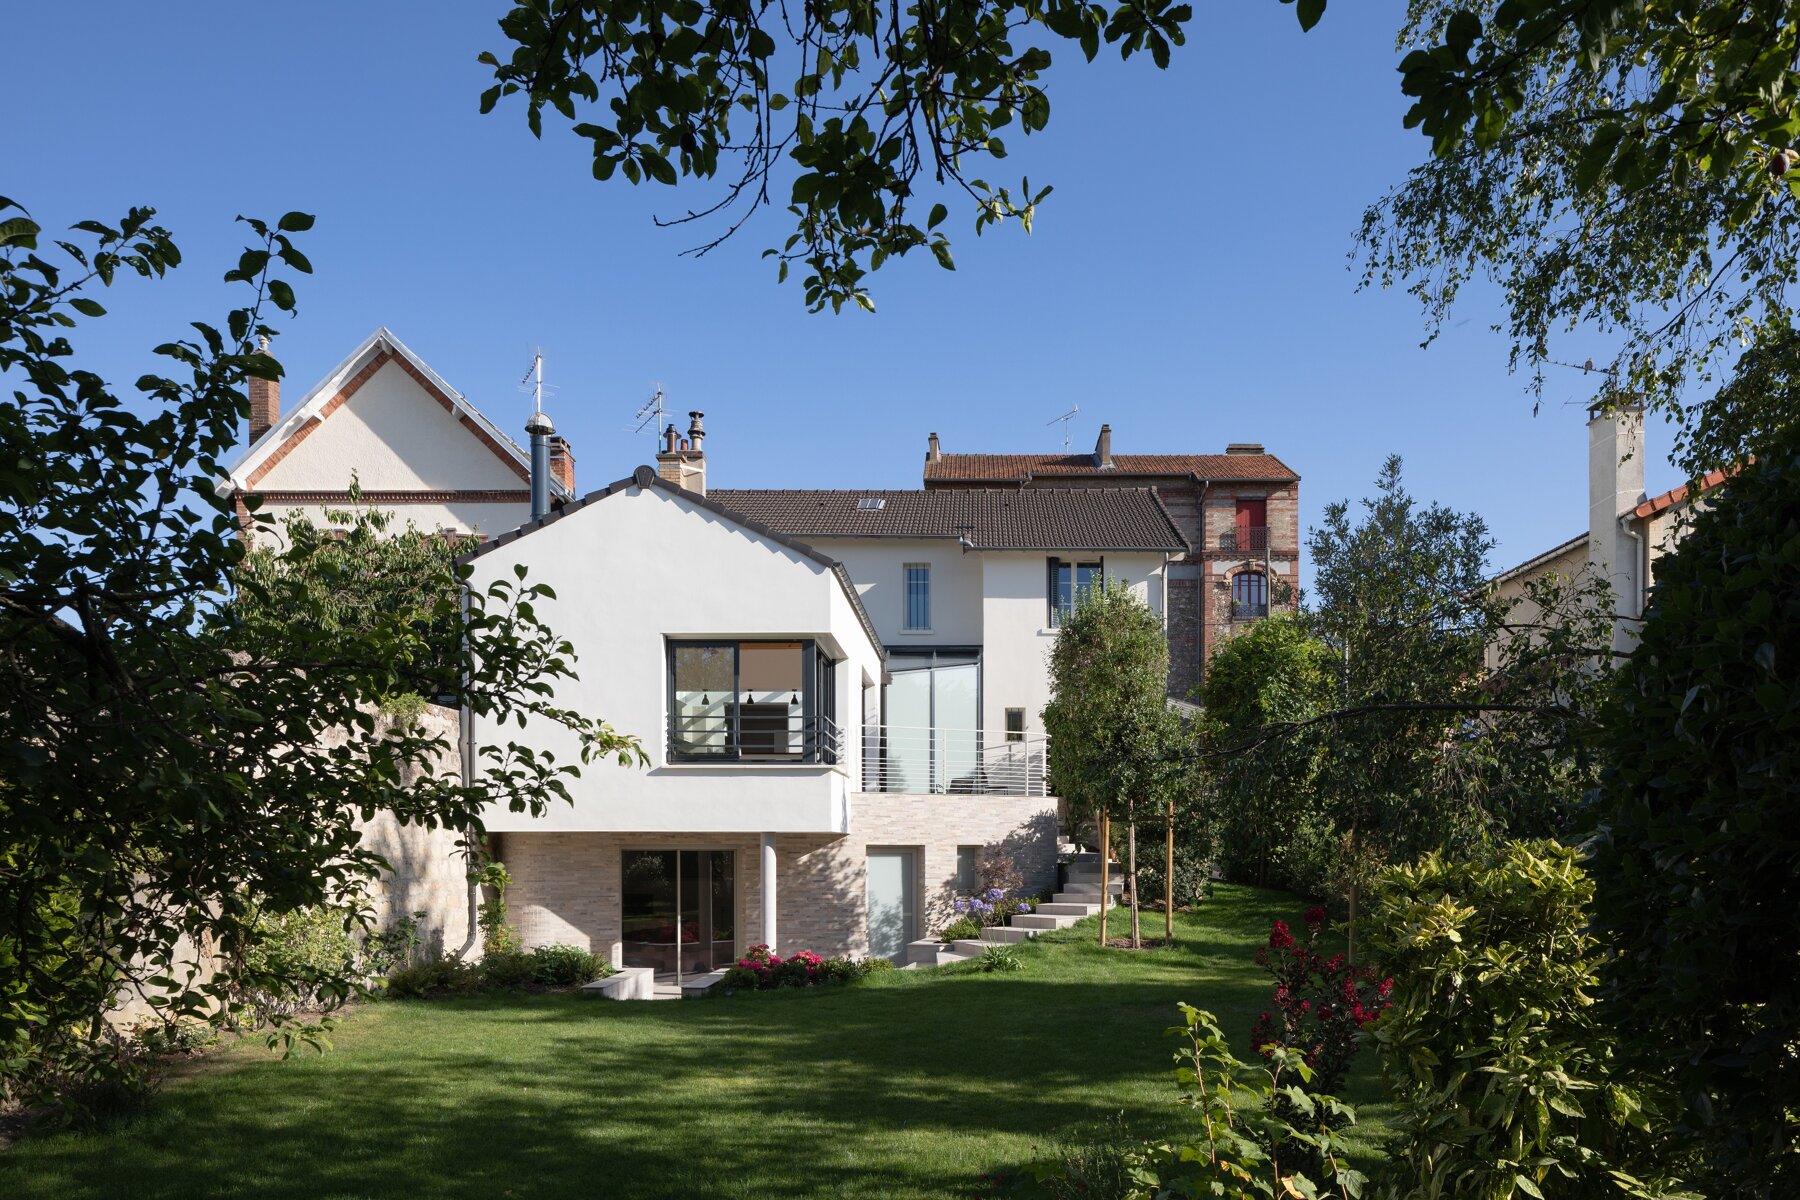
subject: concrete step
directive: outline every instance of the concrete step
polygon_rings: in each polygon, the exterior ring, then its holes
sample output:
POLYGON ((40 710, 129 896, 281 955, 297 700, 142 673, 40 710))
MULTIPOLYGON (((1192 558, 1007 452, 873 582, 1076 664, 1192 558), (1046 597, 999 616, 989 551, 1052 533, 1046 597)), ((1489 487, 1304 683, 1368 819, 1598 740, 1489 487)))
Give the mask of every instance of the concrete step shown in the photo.
MULTIPOLYGON (((1094 911, 1098 911, 1100 900, 1100 893, 1096 890, 1086 892, 1068 891, 1055 893, 1052 897, 1051 903, 1060 904, 1080 904, 1092 906, 1094 911)), ((1109 897, 1109 904, 1116 906, 1118 902, 1117 897, 1109 897)))
POLYGON ((951 944, 950 948, 954 955, 960 960, 981 955, 989 948, 990 942, 974 939, 961 939, 951 944))
POLYGON ((1082 918, 1099 914, 1101 906, 1097 901, 1093 903, 1079 902, 1065 902, 1059 901, 1040 904, 1034 910, 1037 914, 1073 916, 1082 918))
POLYGON ((582 986, 579 990, 581 996, 616 1000, 651 1000, 655 992, 654 970, 648 967, 624 967, 607 977, 582 986))
MULTIPOLYGON (((947 965, 953 963, 967 961, 981 951, 968 952, 970 953, 954 952, 939 953, 936 965, 947 965)), ((963 945, 963 941, 954 944, 959 947, 963 945)))
POLYGON ((1013 926, 1017 928, 1038 930, 1064 928, 1073 924, 1080 918, 1069 915, 1042 915, 1035 913, 1014 915, 1011 919, 1013 926))
POLYGON ((705 995, 722 982, 726 974, 726 970, 717 970, 701 974, 683 977, 680 988, 681 998, 695 998, 705 995))
POLYGON ((989 943, 998 943, 1011 944, 1025 941, 1037 934, 1039 929, 1015 925, 1010 926, 994 927, 984 927, 982 931, 982 940, 989 943))
MULTIPOLYGON (((1070 893, 1083 893, 1097 897, 1102 893, 1098 877, 1089 878, 1069 877, 1064 886, 1064 891, 1070 893)), ((1116 877, 1108 880, 1107 893, 1116 896, 1123 892, 1123 880, 1116 877)))

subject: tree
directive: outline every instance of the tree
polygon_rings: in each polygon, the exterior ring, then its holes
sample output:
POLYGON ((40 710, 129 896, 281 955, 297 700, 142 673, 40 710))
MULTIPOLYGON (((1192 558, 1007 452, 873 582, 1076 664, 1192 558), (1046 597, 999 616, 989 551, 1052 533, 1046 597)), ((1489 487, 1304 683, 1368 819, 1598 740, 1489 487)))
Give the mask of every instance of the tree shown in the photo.
POLYGON ((1210 751, 1210 792, 1225 874, 1262 887, 1277 885, 1315 893, 1321 883, 1315 873, 1294 861, 1305 834, 1322 831, 1316 785, 1323 745, 1316 736, 1262 738, 1264 731, 1277 725, 1307 721, 1335 707, 1340 686, 1336 656, 1325 642, 1309 634, 1296 615, 1274 614, 1222 644, 1208 661, 1203 694, 1202 744, 1210 751))
POLYGON ((1352 524, 1348 501, 1332 503, 1308 541, 1315 568, 1315 602, 1307 622, 1339 661, 1340 711, 1329 724, 1319 785, 1342 843, 1341 863, 1352 924, 1352 958, 1358 891, 1367 872, 1386 861, 1465 841, 1475 834, 1467 807, 1434 786, 1441 751, 1453 740, 1458 721, 1468 716, 1469 691, 1483 679, 1483 651, 1497 616, 1486 586, 1486 554, 1492 543, 1482 519, 1435 504, 1424 508, 1403 488, 1400 457, 1389 456, 1377 480, 1375 497, 1363 501, 1364 517, 1352 524))
POLYGON ((1406 121, 1431 139, 1432 156, 1367 213, 1361 235, 1366 284, 1405 282, 1421 301, 1434 337, 1466 283, 1490 278, 1507 299, 1513 366, 1529 370, 1539 391, 1548 365, 1598 362, 1595 399, 1612 403, 1623 393, 1685 418, 1680 448, 1685 465, 1695 474, 1743 458, 1765 431, 1792 424, 1798 411, 1791 390, 1757 391, 1693 402, 1690 391, 1717 381, 1747 344, 1738 372, 1797 356, 1791 281, 1800 267, 1800 67, 1800 9, 1785 0, 1646 2, 1642 0, 1517 0, 1468 6, 1452 0, 1414 0, 1401 36, 1403 88, 1415 101, 1406 121))
POLYGON ((976 232, 1013 220, 1028 232, 1048 188, 993 183, 976 176, 982 162, 1008 156, 1002 134, 1042 131, 1051 111, 1044 80, 1057 42, 1074 42, 1091 62, 1103 42, 1127 57, 1146 50, 1160 68, 1183 41, 1192 6, 1163 0, 1030 0, 927 0, 901 9, 831 0, 794 10, 767 3, 645 5, 632 0, 527 0, 500 20, 510 51, 481 55, 496 80, 480 97, 484 113, 505 97, 523 93, 528 127, 539 137, 546 105, 573 123, 573 132, 591 144, 594 177, 675 185, 679 177, 722 181, 716 198, 673 219, 672 225, 716 217, 725 230, 693 251, 702 255, 736 231, 758 208, 785 201, 795 230, 781 247, 768 250, 783 281, 793 263, 805 266, 805 301, 813 310, 852 302, 873 311, 864 278, 890 258, 928 247, 942 268, 954 269, 949 241, 939 229, 950 213, 947 203, 923 204, 930 187, 973 205, 976 232))
MULTIPOLYGON (((1050 772, 1054 791, 1079 810, 1093 810, 1104 820, 1118 814, 1126 819, 1132 946, 1141 947, 1135 827, 1140 813, 1159 811, 1173 785, 1176 762, 1170 751, 1180 736, 1180 722, 1166 702, 1168 650, 1160 619, 1129 588, 1111 580, 1083 596, 1059 631, 1050 662, 1052 698, 1041 714, 1050 744, 1050 772)), ((1106 941, 1106 896, 1102 896, 1101 940, 1106 941)), ((1110 839, 1101 831, 1101 854, 1110 857, 1110 839)))
MULTIPOLYGON (((66 330, 105 314, 90 292, 124 278, 158 279, 181 261, 174 241, 149 209, 134 209, 115 226, 86 220, 51 250, 24 209, 1 199, 0 374, 12 383, 12 404, 0 407, 0 895, 0 1088, 8 1099, 35 1099, 73 1084, 130 1081, 131 1065, 114 1050, 105 1017, 121 994, 145 998, 168 1018, 225 1019, 235 996, 297 982, 255 974, 245 950, 258 916, 355 900, 363 881, 386 864, 359 844, 359 821, 385 811, 404 823, 480 830, 482 809, 497 802, 536 812, 561 796, 577 766, 517 745, 483 747, 469 778, 439 764, 456 761, 444 739, 379 711, 395 695, 432 696, 501 718, 558 722, 573 730, 585 751, 633 760, 635 745, 592 717, 554 706, 553 683, 572 674, 571 648, 533 613, 542 590, 521 577, 463 595, 462 648, 447 671, 436 632, 413 606, 369 607, 351 627, 326 628, 308 565, 325 561, 325 538, 275 550, 273 570, 238 573, 245 556, 236 513, 212 489, 248 409, 244 379, 280 377, 280 363, 257 345, 278 332, 263 322, 264 305, 291 312, 294 292, 272 269, 310 270, 292 238, 313 224, 303 213, 248 223, 256 239, 227 277, 254 293, 219 326, 196 322, 194 337, 155 348, 176 372, 141 376, 130 404, 97 373, 79 368, 66 330), (240 584, 256 603, 233 602, 240 584)), ((340 976, 302 981, 326 996, 343 995, 353 982, 340 976)))
POLYGON ((1622 672, 1606 721, 1607 768, 1595 812, 1599 822, 1591 869, 1597 883, 1596 930, 1611 953, 1602 967, 1603 1000, 1625 1046, 1677 1086, 1686 1111, 1675 1131, 1700 1157, 1699 1183, 1707 1196, 1769 1198, 1792 1195, 1800 1185, 1800 862, 1800 696, 1794 681, 1800 650, 1800 432, 1789 432, 1726 486, 1677 547, 1658 561, 1658 578, 1640 644, 1622 672))

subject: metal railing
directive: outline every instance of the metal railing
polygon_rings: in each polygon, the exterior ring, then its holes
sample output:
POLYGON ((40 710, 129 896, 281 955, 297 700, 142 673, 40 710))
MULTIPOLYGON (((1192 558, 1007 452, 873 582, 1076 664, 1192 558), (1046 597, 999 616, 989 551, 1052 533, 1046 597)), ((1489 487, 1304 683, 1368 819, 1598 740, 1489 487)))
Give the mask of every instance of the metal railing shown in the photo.
POLYGON ((1264 617, 1268 615, 1269 607, 1267 602, 1248 602, 1233 600, 1231 606, 1231 619, 1236 620, 1245 620, 1264 617))
POLYGON ((1219 549, 1225 551, 1238 551, 1254 553, 1265 553, 1269 548, 1268 527, 1239 527, 1222 531, 1219 536, 1219 549))
POLYGON ((810 718, 779 710, 785 706, 732 705, 724 711, 671 716, 667 751, 671 760, 685 762, 737 761, 836 764, 842 755, 842 737, 837 724, 821 714, 810 718))
POLYGON ((1048 738, 1041 734, 1011 735, 1020 740, 1008 740, 1005 733, 992 734, 977 730, 900 727, 871 724, 863 726, 863 790, 869 792, 1029 796, 1047 796, 1048 738))

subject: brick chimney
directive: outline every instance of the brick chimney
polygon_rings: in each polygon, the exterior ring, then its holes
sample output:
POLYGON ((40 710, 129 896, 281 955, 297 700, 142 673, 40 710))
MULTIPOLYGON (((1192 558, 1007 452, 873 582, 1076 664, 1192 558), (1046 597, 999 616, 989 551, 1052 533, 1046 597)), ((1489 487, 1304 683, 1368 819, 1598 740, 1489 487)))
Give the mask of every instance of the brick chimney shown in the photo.
MULTIPOLYGON (((1641 404, 1625 404, 1608 411, 1598 405, 1589 411, 1589 561, 1596 576, 1607 581, 1614 592, 1614 614, 1628 622, 1641 616, 1643 545, 1620 518, 1644 499, 1644 410, 1641 404)), ((1631 627, 1622 625, 1615 628, 1615 647, 1628 646, 1631 627)))
POLYGON ((926 457, 927 464, 938 463, 942 458, 939 436, 936 432, 930 432, 928 440, 928 449, 926 457))
POLYGON ((660 477, 677 486, 704 496, 706 491, 703 412, 690 412, 691 421, 688 437, 683 439, 672 423, 664 432, 665 449, 657 454, 657 470, 660 477))
POLYGON ((551 440, 550 453, 550 470, 552 477, 558 480, 572 495, 575 487, 574 457, 567 440, 560 436, 553 436, 551 440))
MULTIPOLYGON (((280 386, 278 380, 266 380, 252 377, 247 380, 247 389, 249 400, 249 442, 254 443, 280 421, 280 386)), ((265 336, 259 340, 259 352, 267 354, 269 345, 269 339, 265 336)))
POLYGON ((1110 424, 1103 424, 1099 433, 1094 453, 1095 464, 1100 468, 1110 468, 1114 466, 1112 451, 1112 444, 1110 424))

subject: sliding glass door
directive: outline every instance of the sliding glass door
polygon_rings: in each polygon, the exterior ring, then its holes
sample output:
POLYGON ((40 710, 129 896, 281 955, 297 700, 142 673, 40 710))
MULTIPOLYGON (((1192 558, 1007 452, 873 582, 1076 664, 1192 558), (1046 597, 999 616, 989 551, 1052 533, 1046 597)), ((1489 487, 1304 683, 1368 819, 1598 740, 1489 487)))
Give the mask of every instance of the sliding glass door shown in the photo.
POLYGON ((933 793, 977 790, 980 761, 980 678, 979 651, 937 650, 918 652, 890 651, 887 699, 887 740, 883 791, 933 793))
POLYGON ((621 875, 622 961, 626 966, 648 966, 660 974, 684 976, 728 967, 736 959, 735 854, 728 850, 624 850, 621 875))

